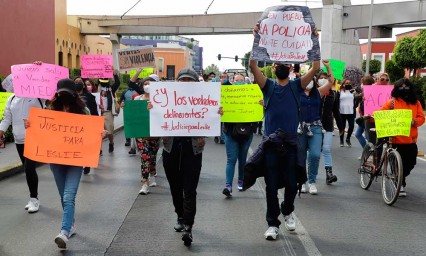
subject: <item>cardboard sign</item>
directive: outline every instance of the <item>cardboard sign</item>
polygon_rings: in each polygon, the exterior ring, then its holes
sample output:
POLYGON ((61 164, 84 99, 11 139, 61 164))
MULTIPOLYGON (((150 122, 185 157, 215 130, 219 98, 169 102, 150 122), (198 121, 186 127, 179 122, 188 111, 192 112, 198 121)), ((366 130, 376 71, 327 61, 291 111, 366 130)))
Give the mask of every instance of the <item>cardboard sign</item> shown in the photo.
POLYGON ((124 124, 124 130, 126 138, 141 138, 150 137, 150 131, 149 112, 147 106, 148 105, 147 100, 135 100, 131 101, 125 101, 124 114, 123 112, 124 124))
POLYGON ((81 55, 81 76, 85 78, 113 78, 113 60, 112 55, 102 55, 95 54, 91 55, 81 55))
POLYGON ((396 110, 392 110, 376 111, 375 110, 374 115, 377 138, 389 137, 394 136, 410 136, 410 132, 412 119, 412 110, 404 109, 400 109, 396 110))
POLYGON ((16 96, 22 97, 35 98, 52 99, 57 89, 57 83, 60 79, 69 78, 69 72, 68 68, 61 67, 56 65, 44 63, 40 65, 30 64, 13 65, 11 68, 13 79, 13 89, 16 96))
POLYGON ((3 117, 3 115, 6 108, 6 104, 8 99, 9 99, 9 97, 13 95, 13 93, 5 92, 0 92, 0 121, 3 117))
POLYGON ((224 113, 221 118, 221 122, 257 122, 262 120, 264 115, 263 106, 258 102, 263 99, 263 95, 258 85, 251 84, 249 85, 221 85, 221 104, 224 113))
POLYGON ((38 162, 90 167, 96 168, 98 164, 102 140, 101 135, 104 125, 104 118, 100 117, 81 114, 74 114, 63 112, 34 108, 30 108, 29 121, 31 126, 26 130, 25 147, 24 156, 38 162))
MULTIPOLYGON (((334 78, 341 80, 343 79, 343 75, 346 63, 342 61, 338 60, 331 59, 329 60, 330 64, 330 68, 331 67, 334 78)), ((323 71, 326 73, 328 73, 326 66, 323 66, 323 71)))
POLYGON ((153 47, 133 47, 135 48, 117 49, 116 52, 119 65, 119 71, 131 70, 136 68, 149 67, 155 67, 155 60, 154 51, 153 47))
MULTIPOLYGON (((140 74, 139 74, 138 78, 145 78, 154 73, 154 68, 144 68, 140 74)), ((129 73, 131 79, 134 75, 135 75, 137 71, 136 70, 131 70, 129 73)))
POLYGON ((304 6, 275 6, 266 9, 259 20, 259 32, 255 36, 252 51, 251 59, 269 62, 292 63, 302 63, 312 61, 317 61, 321 59, 319 42, 318 37, 314 34, 315 24, 312 18, 309 8, 304 6))
POLYGON ((218 113, 220 105, 220 83, 216 82, 150 82, 150 101, 154 107, 150 111, 150 135, 154 137, 169 136, 220 136, 220 116, 218 113))
POLYGON ((391 92, 394 88, 393 85, 364 85, 363 87, 364 99, 364 115, 370 115, 375 111, 381 109, 381 108, 385 102, 391 99, 391 92))
POLYGON ((7 92, 11 92, 13 91, 12 74, 9 74, 2 82, 2 86, 7 92))

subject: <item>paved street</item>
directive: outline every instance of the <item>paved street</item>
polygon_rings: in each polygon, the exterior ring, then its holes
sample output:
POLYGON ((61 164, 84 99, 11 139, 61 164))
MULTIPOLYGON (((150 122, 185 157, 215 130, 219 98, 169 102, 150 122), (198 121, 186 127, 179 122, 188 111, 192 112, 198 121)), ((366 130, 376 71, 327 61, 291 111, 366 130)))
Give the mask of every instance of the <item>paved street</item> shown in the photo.
MULTIPOLYGON (((52 241, 60 230, 61 214, 59 196, 47 164, 39 168, 39 197, 41 201, 40 212, 30 215, 23 209, 28 200, 28 190, 23 173, 0 181, 0 255, 177 255, 393 255, 426 255, 426 221, 426 190, 425 161, 420 159, 412 174, 407 180, 407 198, 400 198, 391 208, 383 202, 379 183, 374 183, 368 192, 359 188, 357 169, 361 149, 355 138, 352 139, 353 148, 338 148, 338 136, 334 137, 334 169, 339 181, 331 186, 326 185, 322 161, 317 186, 320 193, 316 196, 305 194, 296 199, 296 214, 298 221, 296 232, 287 232, 282 224, 278 241, 265 241, 263 234, 267 227, 265 220, 266 205, 263 179, 247 192, 233 192, 233 199, 227 200, 221 193, 223 188, 226 162, 224 145, 216 144, 209 137, 203 159, 203 166, 198 191, 198 207, 193 234, 195 239, 191 248, 185 247, 180 239, 180 234, 173 231, 176 218, 160 157, 157 181, 159 187, 151 188, 149 196, 137 195, 140 188, 140 160, 138 156, 130 157, 124 144, 123 131, 116 135, 116 150, 112 155, 106 152, 108 142, 104 142, 104 152, 98 168, 82 178, 76 204, 76 214, 77 234, 71 238, 66 251, 62 253, 52 241)), ((421 127, 419 149, 425 149, 425 128, 421 127)), ((255 135, 252 145, 253 150, 258 144, 261 136, 255 135)))

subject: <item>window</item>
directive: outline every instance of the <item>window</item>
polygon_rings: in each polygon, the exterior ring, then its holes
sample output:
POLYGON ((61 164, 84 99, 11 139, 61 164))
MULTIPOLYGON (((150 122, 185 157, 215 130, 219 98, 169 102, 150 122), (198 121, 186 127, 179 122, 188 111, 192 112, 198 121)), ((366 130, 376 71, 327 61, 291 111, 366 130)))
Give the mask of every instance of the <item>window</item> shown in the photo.
POLYGON ((161 73, 163 72, 164 66, 164 58, 158 58, 157 70, 161 73))
POLYGON ((385 62, 385 54, 383 53, 373 53, 372 55, 372 59, 379 60, 381 63, 381 68, 380 72, 384 72, 385 62))
POLYGON ((363 54, 363 60, 366 60, 366 54, 363 54))

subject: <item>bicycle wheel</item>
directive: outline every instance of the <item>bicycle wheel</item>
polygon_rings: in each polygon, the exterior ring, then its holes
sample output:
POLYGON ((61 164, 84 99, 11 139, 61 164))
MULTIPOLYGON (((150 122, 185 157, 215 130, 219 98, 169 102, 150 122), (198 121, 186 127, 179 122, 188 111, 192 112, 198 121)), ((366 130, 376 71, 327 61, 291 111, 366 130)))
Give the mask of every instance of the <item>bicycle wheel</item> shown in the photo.
POLYGON ((396 202, 397 198, 398 198, 400 189, 402 184, 403 175, 403 171, 402 160, 400 154, 396 150, 392 150, 387 153, 387 159, 384 165, 383 173, 382 178, 382 192, 383 198, 386 204, 391 205, 396 202))
POLYGON ((373 144, 369 142, 364 148, 362 154, 358 171, 360 175, 360 187, 366 190, 371 186, 374 176, 373 177, 374 167, 374 157, 375 153, 374 146, 373 144))

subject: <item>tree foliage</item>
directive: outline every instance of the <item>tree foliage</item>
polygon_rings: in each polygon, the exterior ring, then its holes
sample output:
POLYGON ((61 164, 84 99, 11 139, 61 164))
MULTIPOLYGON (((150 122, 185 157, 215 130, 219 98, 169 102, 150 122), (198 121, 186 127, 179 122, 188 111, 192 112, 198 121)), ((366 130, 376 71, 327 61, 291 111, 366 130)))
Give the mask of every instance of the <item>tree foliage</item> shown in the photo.
POLYGON ((215 76, 219 76, 220 75, 219 68, 217 65, 213 64, 212 64, 208 66, 207 66, 204 71, 205 74, 209 74, 209 73, 213 72, 217 75, 215 76))
POLYGON ((421 61, 419 69, 420 68, 426 66, 426 29, 422 29, 418 35, 415 39, 413 44, 413 48, 414 54, 417 60, 421 61))
POLYGON ((385 70, 389 75, 390 80, 391 84, 392 84, 399 79, 405 76, 405 69, 397 65, 393 59, 390 60, 388 60, 385 64, 385 70))
POLYGON ((410 70, 415 70, 424 66, 424 61, 423 61, 416 56, 414 49, 414 44, 416 40, 414 37, 407 37, 409 36, 405 37, 401 40, 396 43, 394 51, 394 59, 396 64, 401 67, 406 68, 410 70))
MULTIPOLYGON (((369 74, 372 75, 381 71, 381 61, 373 59, 371 61, 370 59, 369 74)), ((362 69, 365 73, 366 71, 366 60, 364 60, 362 64, 362 69)))
POLYGON ((243 59, 241 61, 242 66, 244 66, 246 70, 249 70, 249 61, 251 53, 251 51, 248 51, 250 52, 245 53, 243 59))

